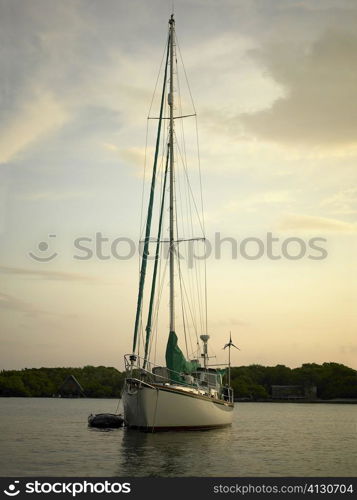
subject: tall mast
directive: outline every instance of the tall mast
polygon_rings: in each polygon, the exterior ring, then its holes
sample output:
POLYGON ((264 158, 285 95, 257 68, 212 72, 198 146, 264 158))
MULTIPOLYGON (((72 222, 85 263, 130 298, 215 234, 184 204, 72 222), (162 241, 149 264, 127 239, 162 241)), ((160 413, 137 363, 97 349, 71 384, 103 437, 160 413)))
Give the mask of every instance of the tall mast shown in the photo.
POLYGON ((142 311, 143 295, 146 273, 147 263, 149 252, 149 247, 151 227, 154 199, 157 167, 160 144, 161 131, 164 108, 164 102, 166 91, 166 86, 168 63, 170 49, 168 40, 164 77, 160 108, 160 113, 157 132, 156 145, 153 168, 148 210, 148 214, 146 224, 144 246, 140 271, 139 290, 138 295, 134 331, 133 345, 132 352, 135 354, 138 339, 141 315, 142 311))
POLYGON ((173 69, 174 65, 174 32, 175 22, 172 14, 169 21, 170 29, 169 27, 170 50, 170 84, 168 97, 168 101, 170 112, 169 142, 170 162, 170 194, 169 199, 170 203, 169 208, 169 216, 170 220, 169 229, 169 263, 170 285, 170 332, 175 332, 175 314, 174 291, 174 255, 175 251, 174 244, 174 116, 174 88, 173 83, 174 73, 173 69))

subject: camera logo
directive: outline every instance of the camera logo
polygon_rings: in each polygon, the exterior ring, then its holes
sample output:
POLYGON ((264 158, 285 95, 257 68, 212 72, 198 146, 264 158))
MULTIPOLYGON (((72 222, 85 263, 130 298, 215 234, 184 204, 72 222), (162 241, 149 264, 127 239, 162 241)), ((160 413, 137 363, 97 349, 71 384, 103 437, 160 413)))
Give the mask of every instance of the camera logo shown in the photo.
MULTIPOLYGON (((54 259, 58 254, 59 253, 55 252, 49 255, 46 255, 40 256, 31 252, 29 252, 30 257, 40 262, 48 262, 54 259)), ((38 243, 37 247, 40 252, 44 254, 49 249, 49 245, 47 241, 42 241, 38 243)), ((57 234, 49 234, 48 237, 51 238, 55 238, 57 234)))
POLYGON ((8 492, 5 488, 4 493, 8 496, 13 497, 17 496, 20 492, 20 491, 21 490, 17 489, 16 484, 19 484, 19 480, 15 480, 13 483, 8 486, 8 492))

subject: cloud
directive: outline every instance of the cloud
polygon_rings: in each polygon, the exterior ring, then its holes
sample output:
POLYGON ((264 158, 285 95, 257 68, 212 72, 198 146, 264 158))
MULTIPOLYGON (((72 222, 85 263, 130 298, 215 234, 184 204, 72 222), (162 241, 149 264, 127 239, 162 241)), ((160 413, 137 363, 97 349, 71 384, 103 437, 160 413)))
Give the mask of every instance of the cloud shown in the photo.
POLYGON ((29 269, 0 266, 0 273, 5 274, 24 276, 31 276, 48 280, 73 281, 91 282, 96 280, 96 277, 76 273, 72 273, 56 271, 40 270, 29 269))
POLYGON ((332 213, 339 214, 349 215, 357 213, 357 188, 348 188, 322 200, 320 204, 323 207, 325 207, 331 211, 332 213))
MULTIPOLYGON (((132 167, 135 175, 141 178, 142 177, 147 180, 151 180, 154 154, 154 148, 152 147, 143 148, 134 146, 132 147, 123 148, 117 145, 110 143, 102 143, 103 148, 118 156, 122 161, 124 165, 132 167)), ((162 162, 162 157, 160 157, 159 164, 160 166, 162 162)))
POLYGON ((231 212, 241 210, 253 212, 259 209, 265 205, 270 205, 272 206, 291 203, 294 199, 291 192, 287 190, 281 190, 277 191, 272 191, 261 193, 255 194, 245 199, 237 200, 230 201, 224 208, 226 211, 231 212))
MULTIPOLYGON (((129 148, 124 148, 119 150, 120 157, 125 161, 123 162, 128 163, 142 170, 145 163, 146 158, 145 155, 145 150, 141 148, 133 147, 129 148)), ((147 152, 150 153, 151 150, 147 152)))
POLYGON ((345 353, 350 353, 354 355, 357 355, 357 345, 355 344, 349 344, 345 345, 341 345, 340 348, 340 352, 345 353))
POLYGON ((22 108, 7 122, 3 124, 0 137, 0 163, 10 162, 16 154, 23 150, 35 141, 64 124, 68 117, 65 110, 52 94, 48 92, 43 94, 39 93, 41 95, 31 96, 28 103, 24 104, 22 108))
POLYGON ((16 196, 17 198, 28 201, 41 201, 43 200, 48 201, 52 201, 56 202, 62 200, 74 199, 81 198, 89 198, 94 197, 94 193, 92 193, 85 191, 63 191, 48 190, 44 191, 39 191, 25 194, 16 196))
POLYGON ((40 310, 36 308, 31 304, 27 302, 10 295, 2 293, 0 293, 0 310, 14 312, 19 312, 24 313, 30 316, 36 316, 40 314, 51 314, 46 311, 40 310))
POLYGON ((227 327, 227 328, 235 326, 247 326, 250 324, 245 321, 237 318, 233 318, 225 319, 218 319, 214 321, 210 321, 209 323, 211 328, 214 327, 214 328, 223 327, 227 327))
POLYGON ((0 292, 0 311, 11 312, 11 313, 16 312, 23 313, 30 317, 34 317, 46 315, 47 316, 63 317, 69 319, 76 319, 78 315, 71 313, 73 314, 66 314, 58 313, 40 309, 28 302, 18 298, 11 295, 0 292))
POLYGON ((312 2, 309 0, 293 0, 289 2, 283 1, 281 4, 281 8, 286 9, 294 9, 298 8, 309 11, 316 11, 320 12, 326 10, 336 10, 336 7, 353 10, 353 5, 351 0, 338 0, 336 3, 336 0, 315 0, 312 2))
POLYGON ((138 167, 142 168, 144 164, 145 160, 145 150, 141 148, 133 147, 129 147, 131 148, 121 148, 123 149, 118 148, 117 150, 121 157, 124 161, 130 163, 135 166, 138 167))
POLYGON ((357 224, 345 222, 340 220, 322 217, 305 215, 300 215, 290 214, 283 218, 279 225, 279 229, 286 231, 315 231, 331 233, 353 233, 357 232, 357 224))
POLYGON ((252 113, 241 114, 239 119, 247 131, 260 139, 289 144, 302 144, 314 146, 338 146, 356 143, 357 131, 357 114, 355 109, 357 81, 357 67, 355 63, 357 48, 357 36, 351 32, 329 29, 307 49, 302 46, 296 47, 285 44, 274 45, 265 49, 251 51, 251 55, 266 68, 271 77, 285 88, 286 95, 276 100, 270 108, 252 113))

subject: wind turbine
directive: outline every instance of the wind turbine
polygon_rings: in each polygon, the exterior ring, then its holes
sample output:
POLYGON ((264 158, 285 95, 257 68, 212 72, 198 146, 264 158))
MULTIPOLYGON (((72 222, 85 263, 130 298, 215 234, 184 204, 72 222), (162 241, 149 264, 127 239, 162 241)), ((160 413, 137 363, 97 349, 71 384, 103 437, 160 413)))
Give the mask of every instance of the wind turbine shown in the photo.
POLYGON ((239 350, 241 349, 234 344, 233 344, 231 336, 231 330, 230 333, 230 337, 229 341, 223 348, 223 350, 227 348, 228 346, 229 352, 229 358, 228 363, 229 367, 228 376, 228 386, 230 386, 231 372, 231 347, 233 347, 239 350))

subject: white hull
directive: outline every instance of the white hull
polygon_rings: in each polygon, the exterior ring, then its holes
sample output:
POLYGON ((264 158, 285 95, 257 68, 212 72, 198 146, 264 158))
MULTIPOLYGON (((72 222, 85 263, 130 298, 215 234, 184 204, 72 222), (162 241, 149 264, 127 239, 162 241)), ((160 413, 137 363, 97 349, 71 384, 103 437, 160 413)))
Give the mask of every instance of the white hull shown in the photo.
POLYGON ((216 428, 231 425, 233 416, 233 404, 228 402, 188 392, 172 386, 148 385, 143 384, 134 386, 126 385, 123 392, 124 414, 125 421, 128 426, 145 430, 202 429, 216 428))

